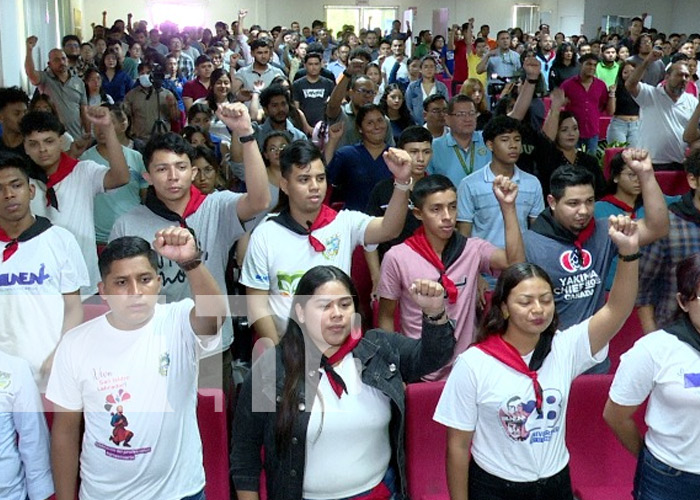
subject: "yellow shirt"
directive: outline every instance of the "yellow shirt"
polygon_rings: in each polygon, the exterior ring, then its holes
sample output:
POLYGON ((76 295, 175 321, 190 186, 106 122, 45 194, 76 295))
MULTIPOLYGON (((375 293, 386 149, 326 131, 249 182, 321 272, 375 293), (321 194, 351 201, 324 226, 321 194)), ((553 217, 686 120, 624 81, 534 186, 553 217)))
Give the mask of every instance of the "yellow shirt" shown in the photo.
POLYGON ((486 83, 487 77, 487 72, 481 73, 483 74, 478 74, 476 70, 477 66, 482 58, 475 54, 470 51, 467 55, 468 73, 468 78, 476 78, 481 81, 482 84, 485 90, 488 83, 486 83))

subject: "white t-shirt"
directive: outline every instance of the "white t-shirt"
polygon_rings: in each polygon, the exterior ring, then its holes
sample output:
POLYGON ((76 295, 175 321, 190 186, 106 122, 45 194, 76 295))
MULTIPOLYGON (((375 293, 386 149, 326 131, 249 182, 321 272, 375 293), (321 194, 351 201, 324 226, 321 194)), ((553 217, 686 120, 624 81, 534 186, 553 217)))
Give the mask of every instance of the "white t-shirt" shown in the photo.
POLYGON ((46 381, 40 379, 40 367, 59 342, 64 318, 64 294, 74 292, 89 283, 88 272, 77 242, 74 236, 64 228, 53 226, 28 241, 19 243, 17 252, 5 262, 0 262, 0 351, 25 359, 29 364, 37 382, 43 389, 46 381))
POLYGON ((47 205, 46 200, 46 186, 41 182, 33 181, 36 186, 36 194, 31 203, 32 213, 46 217, 54 224, 65 228, 74 235, 82 252, 89 274, 89 285, 80 289, 84 300, 97 293, 97 284, 100 280, 99 274, 94 219, 94 200, 96 195, 105 192, 104 185, 104 177, 110 169, 93 161, 79 161, 71 174, 53 187, 57 198, 59 210, 47 205))
MULTIPOLYGON (((325 245, 326 251, 316 252, 310 244, 308 236, 296 234, 274 221, 268 220, 260 224, 252 234, 244 261, 240 282, 247 287, 268 291, 271 297, 270 304, 273 314, 279 318, 288 319, 290 311, 292 299, 299 281, 306 271, 317 265, 334 265, 350 275, 352 254, 358 245, 364 245, 365 230, 373 218, 359 211, 341 210, 333 221, 328 225, 316 230, 312 234, 325 245)), ((376 245, 364 246, 369 251, 375 250, 376 245)))
POLYGON ((684 130, 698 104, 698 99, 685 91, 674 103, 663 87, 655 87, 642 83, 638 84, 639 93, 634 99, 640 107, 639 144, 643 144, 651 154, 653 163, 658 164, 684 161, 686 145, 682 138, 684 130))
POLYGON ((391 418, 391 406, 389 398, 379 390, 364 384, 353 356, 350 352, 334 369, 343 379, 349 392, 338 399, 322 369, 317 392, 307 428, 306 443, 306 458, 302 497, 312 499, 345 498, 367 491, 379 484, 387 471, 391 457, 391 447, 389 433, 389 425, 391 418))
POLYGON ((46 499, 54 493, 49 452, 49 434, 44 415, 42 402, 27 362, 17 357, 10 356, 0 351, 0 465, 0 499, 9 500, 46 499))
MULTIPOLYGON (((391 73, 396 62, 396 57, 393 55, 389 55, 385 60, 381 68, 382 74, 386 76, 387 81, 391 73)), ((402 79, 409 80, 409 74, 407 64, 408 57, 404 56, 402 61, 399 66, 396 76, 397 79, 402 79)))
POLYGON ((648 430, 645 436, 645 442, 650 451, 657 459, 674 468, 694 474, 700 474, 700 403, 700 353, 689 345, 663 330, 659 330, 643 337, 628 351, 623 355, 610 390, 610 399, 619 405, 628 406, 638 406, 649 396, 645 420, 648 430))
POLYGON ((176 500, 198 493, 205 484, 201 442, 196 417, 198 361, 201 353, 216 348, 221 340, 218 335, 203 339, 196 336, 190 324, 189 314, 195 303, 190 298, 176 303, 156 306, 153 318, 140 329, 129 331, 115 329, 103 315, 66 333, 57 350, 46 396, 57 405, 75 411, 85 411, 85 425, 80 462, 80 498, 86 500, 102 500, 110 498, 176 500))
POLYGON ((542 417, 538 417, 535 407, 535 396, 532 379, 519 373, 478 348, 472 347, 458 357, 435 411, 434 420, 449 427, 465 431, 473 431, 472 455, 477 464, 489 473, 509 481, 528 482, 555 475, 567 465, 570 456, 565 445, 566 409, 572 380, 587 369, 604 360, 607 355, 607 346, 595 355, 591 356, 588 332, 589 319, 566 330, 557 332, 553 339, 551 351, 538 371, 538 380, 543 390, 542 417))
MULTIPOLYGON (((226 274, 229 252, 235 242, 245 231, 237 215, 237 205, 243 195, 226 191, 219 191, 209 194, 196 211, 185 219, 186 224, 193 229, 202 252, 202 260, 216 281, 222 293, 226 293, 226 274)), ((145 206, 140 205, 116 220, 109 237, 110 242, 121 236, 138 236, 151 243, 157 231, 178 224, 156 214, 145 206)), ((158 270, 163 286, 162 291, 168 302, 178 301, 192 296, 185 272, 175 262, 158 255, 158 270)), ((233 342, 233 330, 232 321, 225 319, 222 329, 222 347, 227 348, 233 342)))

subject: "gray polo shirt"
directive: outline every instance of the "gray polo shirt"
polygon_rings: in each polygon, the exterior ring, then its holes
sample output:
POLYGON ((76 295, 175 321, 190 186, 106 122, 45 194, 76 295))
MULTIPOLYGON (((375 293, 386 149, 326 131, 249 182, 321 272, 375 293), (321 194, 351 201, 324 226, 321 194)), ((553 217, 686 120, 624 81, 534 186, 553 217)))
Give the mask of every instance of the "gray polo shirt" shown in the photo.
POLYGON ((82 80, 76 76, 72 76, 63 84, 49 68, 39 73, 40 77, 38 87, 41 93, 48 95, 55 106, 58 113, 59 118, 70 134, 75 138, 81 137, 83 133, 80 111, 80 106, 87 105, 87 97, 84 84, 82 80))
POLYGON ((267 65, 267 69, 261 73, 253 69, 253 64, 244 67, 237 71, 234 77, 243 83, 243 88, 250 90, 254 90, 254 82, 260 80, 264 81, 265 87, 268 87, 276 76, 284 76, 283 71, 276 67, 270 64, 267 65))

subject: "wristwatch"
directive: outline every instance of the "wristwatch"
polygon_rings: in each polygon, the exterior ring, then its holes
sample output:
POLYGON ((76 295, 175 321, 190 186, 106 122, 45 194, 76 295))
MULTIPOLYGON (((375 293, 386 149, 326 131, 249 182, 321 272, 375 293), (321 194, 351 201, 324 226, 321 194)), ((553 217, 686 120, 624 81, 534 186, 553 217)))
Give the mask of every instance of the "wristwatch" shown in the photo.
POLYGON ((251 142, 255 140, 256 140, 256 136, 255 132, 251 133, 251 134, 239 137, 238 139, 240 143, 244 143, 251 142))
POLYGON ((424 313, 422 314, 425 319, 431 322, 437 322, 441 320, 446 314, 446 309, 443 309, 441 312, 435 315, 428 315, 424 313))
POLYGON ((178 264, 178 265, 182 271, 187 272, 191 271, 201 265, 202 261, 202 251, 198 250, 197 254, 191 259, 187 261, 178 264))

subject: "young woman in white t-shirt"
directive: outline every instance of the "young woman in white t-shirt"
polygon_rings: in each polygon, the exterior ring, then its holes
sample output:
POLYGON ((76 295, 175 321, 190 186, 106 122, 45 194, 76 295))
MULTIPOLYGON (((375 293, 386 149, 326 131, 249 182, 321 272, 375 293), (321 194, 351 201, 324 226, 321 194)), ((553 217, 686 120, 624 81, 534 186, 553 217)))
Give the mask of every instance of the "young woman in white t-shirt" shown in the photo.
POLYGON ((679 308, 676 321, 660 330, 645 335, 623 356, 613 382, 603 416, 623 445, 638 458, 633 497, 637 500, 696 500, 700 492, 700 369, 700 254, 696 253, 679 263, 676 270, 678 289, 676 296, 679 308), (633 418, 634 412, 649 397, 645 418, 648 429, 643 437, 633 418))
POLYGON ((267 491, 269 499, 362 499, 387 500, 405 496, 404 414, 404 383, 413 382, 448 362, 455 344, 453 327, 446 317, 443 287, 435 281, 415 280, 411 294, 423 312, 423 337, 419 340, 377 329, 362 333, 358 311, 358 294, 348 275, 334 266, 317 266, 306 272, 298 284, 286 332, 277 348, 265 352, 243 384, 233 423, 232 477, 239 500, 258 500, 260 490, 260 471, 264 467, 267 478, 267 491), (265 458, 261 462, 261 447, 265 458))
MULTIPOLYGON (((636 222, 625 216, 611 217, 609 235, 618 247, 620 262, 608 302, 591 318, 564 331, 558 331, 552 283, 545 271, 533 264, 524 263, 512 265, 502 273, 496 285, 490 310, 477 336, 476 343, 458 357, 435 412, 435 420, 447 426, 447 477, 451 500, 573 500, 568 468, 568 454, 565 443, 565 412, 572 380, 607 355, 607 344, 623 324, 633 308, 638 284, 638 264, 639 252, 636 222)), ((565 208, 571 218, 591 208, 580 205, 565 208)))

